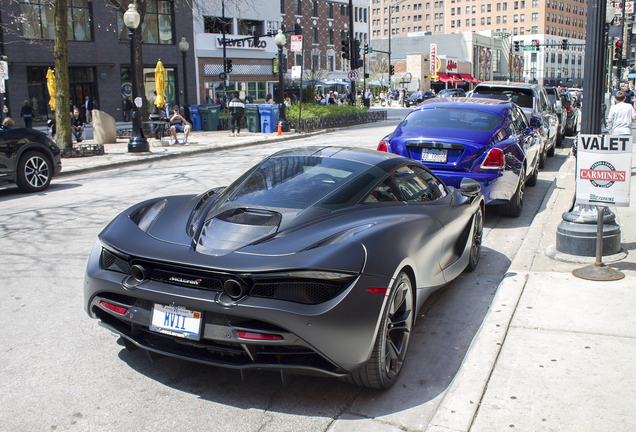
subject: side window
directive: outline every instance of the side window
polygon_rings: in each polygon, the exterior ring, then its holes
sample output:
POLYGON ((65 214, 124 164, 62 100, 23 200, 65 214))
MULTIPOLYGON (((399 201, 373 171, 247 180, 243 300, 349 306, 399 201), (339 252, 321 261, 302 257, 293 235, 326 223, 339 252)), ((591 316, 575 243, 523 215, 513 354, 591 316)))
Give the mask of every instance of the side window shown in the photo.
POLYGON ((417 202, 434 201, 447 195, 447 192, 443 185, 436 178, 426 171, 418 167, 413 167, 417 170, 417 174, 412 168, 404 167, 393 173, 391 177, 396 183, 400 191, 404 196, 408 202, 417 202))
POLYGON ((389 178, 388 178, 375 188, 367 197, 363 202, 363 204, 369 203, 386 202, 392 202, 401 201, 400 195, 394 182, 389 178))
POLYGON ((519 110, 515 108, 515 109, 511 110, 511 112, 513 127, 514 135, 518 135, 522 133, 525 129, 525 127, 521 121, 519 110))
POLYGON ((521 133, 526 130, 529 126, 527 119, 523 111, 517 107, 515 111, 517 115, 519 128, 520 132, 521 133))

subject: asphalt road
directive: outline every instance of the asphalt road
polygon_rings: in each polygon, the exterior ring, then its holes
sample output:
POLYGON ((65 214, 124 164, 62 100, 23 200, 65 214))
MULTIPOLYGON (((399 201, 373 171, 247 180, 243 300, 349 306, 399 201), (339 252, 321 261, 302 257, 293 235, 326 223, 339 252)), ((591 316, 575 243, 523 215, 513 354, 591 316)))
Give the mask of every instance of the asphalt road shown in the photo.
POLYGON ((354 386, 332 379, 287 375, 284 384, 278 374, 267 372, 240 373, 173 359, 151 362, 143 351, 127 352, 117 338, 88 317, 83 309, 82 286, 86 260, 100 230, 117 214, 133 203, 156 196, 198 192, 228 184, 263 157, 283 148, 314 145, 343 144, 375 149, 379 140, 396 126, 394 122, 341 130, 309 138, 171 160, 55 179, 46 193, 23 195, 12 185, 0 190, 0 261, 4 280, 0 287, 0 352, 2 392, 0 407, 0 431, 102 431, 123 430, 146 431, 203 430, 226 431, 280 431, 423 430, 435 411, 441 395, 453 378, 490 305, 498 285, 521 244, 551 182, 570 148, 559 149, 541 173, 536 187, 526 189, 525 210, 519 219, 502 218, 488 208, 482 259, 476 271, 462 276, 441 290, 420 310, 406 363, 399 382, 388 391, 380 392, 354 386))

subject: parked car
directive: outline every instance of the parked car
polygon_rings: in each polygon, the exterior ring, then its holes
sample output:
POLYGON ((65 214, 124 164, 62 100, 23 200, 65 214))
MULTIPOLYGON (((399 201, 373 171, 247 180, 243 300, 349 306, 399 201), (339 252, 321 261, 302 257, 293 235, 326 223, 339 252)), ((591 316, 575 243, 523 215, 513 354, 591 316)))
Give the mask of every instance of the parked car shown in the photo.
POLYGON ((540 162, 540 168, 545 167, 546 156, 553 156, 556 146, 558 126, 558 121, 556 113, 553 110, 546 92, 543 86, 537 84, 533 84, 517 82, 493 81, 480 83, 474 88, 472 97, 482 97, 506 100, 516 103, 523 111, 529 124, 533 116, 540 117, 543 130, 541 134, 544 139, 542 144, 540 162))
POLYGON ((13 128, 0 130, 0 183, 15 183, 22 192, 39 192, 48 188, 53 177, 59 173, 62 169, 60 149, 49 136, 37 130, 26 128, 13 128))
POLYGON ((464 178, 471 178, 479 183, 486 204, 496 204, 502 214, 514 217, 521 216, 525 183, 533 187, 537 182, 541 141, 537 128, 531 127, 519 107, 512 102, 488 99, 472 98, 439 98, 427 101, 409 113, 393 132, 380 142, 378 149, 420 161, 448 185, 458 188, 464 178))
POLYGON ((562 99, 564 98, 558 88, 554 87, 546 87, 546 92, 548 96, 549 100, 553 107, 558 119, 558 125, 556 145, 560 146, 566 130, 567 111, 563 103, 562 99))
POLYGON ((437 96, 440 97, 465 97, 466 95, 465 91, 461 88, 453 88, 451 89, 445 89, 440 91, 437 96))
POLYGON ((578 102, 571 93, 567 92, 561 93, 564 107, 566 111, 565 134, 569 136, 576 134, 579 120, 580 113, 580 109, 578 107, 578 102))
POLYGON ((413 92, 405 101, 405 106, 408 107, 415 106, 424 101, 436 97, 436 94, 431 91, 423 91, 418 97, 417 92, 413 92))
POLYGON ((127 349, 144 349, 153 357, 164 355, 237 370, 271 370, 342 378, 359 385, 382 389, 392 386, 402 369, 419 307, 432 292, 478 264, 483 230, 483 198, 475 181, 466 178, 459 189, 449 187, 417 161, 370 150, 336 147, 286 149, 258 163, 227 188, 218 188, 199 194, 153 198, 133 206, 115 218, 99 235, 88 262, 84 284, 84 305, 88 315, 119 336, 127 349))

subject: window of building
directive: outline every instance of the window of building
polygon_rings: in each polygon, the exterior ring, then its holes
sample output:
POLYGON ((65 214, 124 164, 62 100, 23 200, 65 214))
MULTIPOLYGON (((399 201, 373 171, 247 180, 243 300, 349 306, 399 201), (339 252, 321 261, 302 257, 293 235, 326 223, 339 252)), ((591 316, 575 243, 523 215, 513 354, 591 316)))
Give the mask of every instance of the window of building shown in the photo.
POLYGON ((532 34, 538 34, 539 28, 538 30, 538 26, 533 26, 532 29, 532 34))
POLYGON ((518 35, 518 29, 516 26, 513 30, 513 33, 515 36, 518 35))
MULTIPOLYGON (((496 23, 499 24, 501 23, 501 16, 497 16, 496 19, 496 23)), ((497 31, 499 31, 498 29, 497 31)))
POLYGON ((318 43, 319 41, 318 28, 314 27, 312 30, 313 36, 313 43, 318 43))
POLYGON ((497 3, 496 8, 497 11, 501 11, 501 3, 497 3))
POLYGON ((302 15, 302 0, 294 0, 294 13, 297 15, 302 15))
POLYGON ((539 0, 532 0, 532 7, 534 8, 539 7, 539 0))
POLYGON ((455 15, 455 8, 451 8, 451 15, 455 15))
POLYGON ((451 28, 455 28, 455 20, 451 20, 451 28))
POLYGON ((520 35, 524 35, 525 33, 525 28, 521 27, 519 31, 520 33, 520 35))
MULTIPOLYGON (((20 4, 22 28, 22 34, 25 39, 34 39, 55 40, 54 13, 54 8, 48 1, 42 0, 22 0, 20 4)), ((68 0, 68 40, 75 41, 92 41, 91 6, 92 3, 88 0, 68 0)))
POLYGON ((490 25, 491 23, 491 17, 489 17, 491 16, 487 17, 487 24, 490 25))
POLYGON ((470 19, 466 19, 466 27, 469 27, 470 25, 470 19))
POLYGON ((333 29, 329 29, 328 36, 329 34, 329 39, 328 43, 332 45, 334 44, 334 31, 333 29))
POLYGON ((261 34, 263 34, 263 21, 246 20, 242 19, 237 19, 238 35, 254 35, 254 32, 257 31, 261 34))
POLYGON ((488 4, 487 7, 487 12, 491 12, 491 4, 488 4))
POLYGON ((461 20, 457 20, 457 27, 461 27, 461 20))
POLYGON ((485 25, 485 17, 481 17, 481 25, 485 25))
POLYGON ((531 21, 538 21, 538 13, 532 13, 531 19, 533 20, 531 21))
POLYGON ((312 17, 318 17, 318 2, 315 0, 313 0, 312 3, 311 13, 312 17))
POLYGON ((335 61, 334 56, 327 56, 327 67, 329 71, 335 71, 335 61))
POLYGON ((471 25, 474 26, 476 25, 476 19, 474 18, 472 18, 471 25))
MULTIPOLYGON (((144 20, 141 26, 141 33, 143 42, 149 44, 174 44, 173 11, 172 6, 174 2, 161 0, 148 0, 146 3, 146 12, 144 20)), ((122 15, 118 13, 118 19, 119 41, 127 41, 127 29, 124 25, 122 15)), ((226 31, 230 34, 234 34, 233 31, 226 31)), ((217 17, 220 26, 221 20, 217 17)), ((233 30, 232 26, 228 27, 233 30)), ((227 20, 233 21, 231 18, 227 20)))
POLYGON ((506 11, 507 9, 507 4, 505 1, 503 4, 503 10, 506 11))
POLYGON ((317 54, 312 54, 312 70, 318 70, 319 68, 319 55, 317 54))
POLYGON ((520 22, 525 22, 525 14, 520 14, 520 22))
POLYGON ((485 7, 487 5, 483 4, 481 6, 481 12, 484 13, 485 13, 486 10, 485 7))
POLYGON ((502 19, 503 19, 503 22, 504 24, 507 23, 507 15, 504 15, 502 19))
POLYGON ((518 5, 519 7, 518 3, 520 2, 516 1, 514 3, 514 8, 515 10, 519 8, 518 5))

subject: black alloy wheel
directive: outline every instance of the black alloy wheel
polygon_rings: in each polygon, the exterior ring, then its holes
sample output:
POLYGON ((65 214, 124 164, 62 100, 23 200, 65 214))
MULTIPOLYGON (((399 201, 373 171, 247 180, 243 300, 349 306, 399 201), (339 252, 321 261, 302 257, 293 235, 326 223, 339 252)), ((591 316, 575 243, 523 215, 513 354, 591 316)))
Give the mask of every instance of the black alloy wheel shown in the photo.
POLYGON ((411 281, 406 272, 400 272, 390 291, 388 300, 382 318, 381 323, 371 356, 367 364, 359 371, 346 376, 345 380, 350 383, 378 389, 386 389, 390 387, 396 382, 406 357, 410 336, 414 322, 414 299, 411 281))
POLYGON ((17 179, 17 184, 20 189, 25 192, 38 192, 44 190, 49 186, 52 177, 52 173, 49 162, 45 156, 38 152, 34 151, 30 151, 22 155, 18 164, 17 179))
POLYGON ((466 271, 471 272, 475 270, 479 262, 483 235, 483 211, 480 205, 478 210, 475 214, 473 220, 473 230, 471 247, 470 252, 469 262, 466 268, 466 271))

